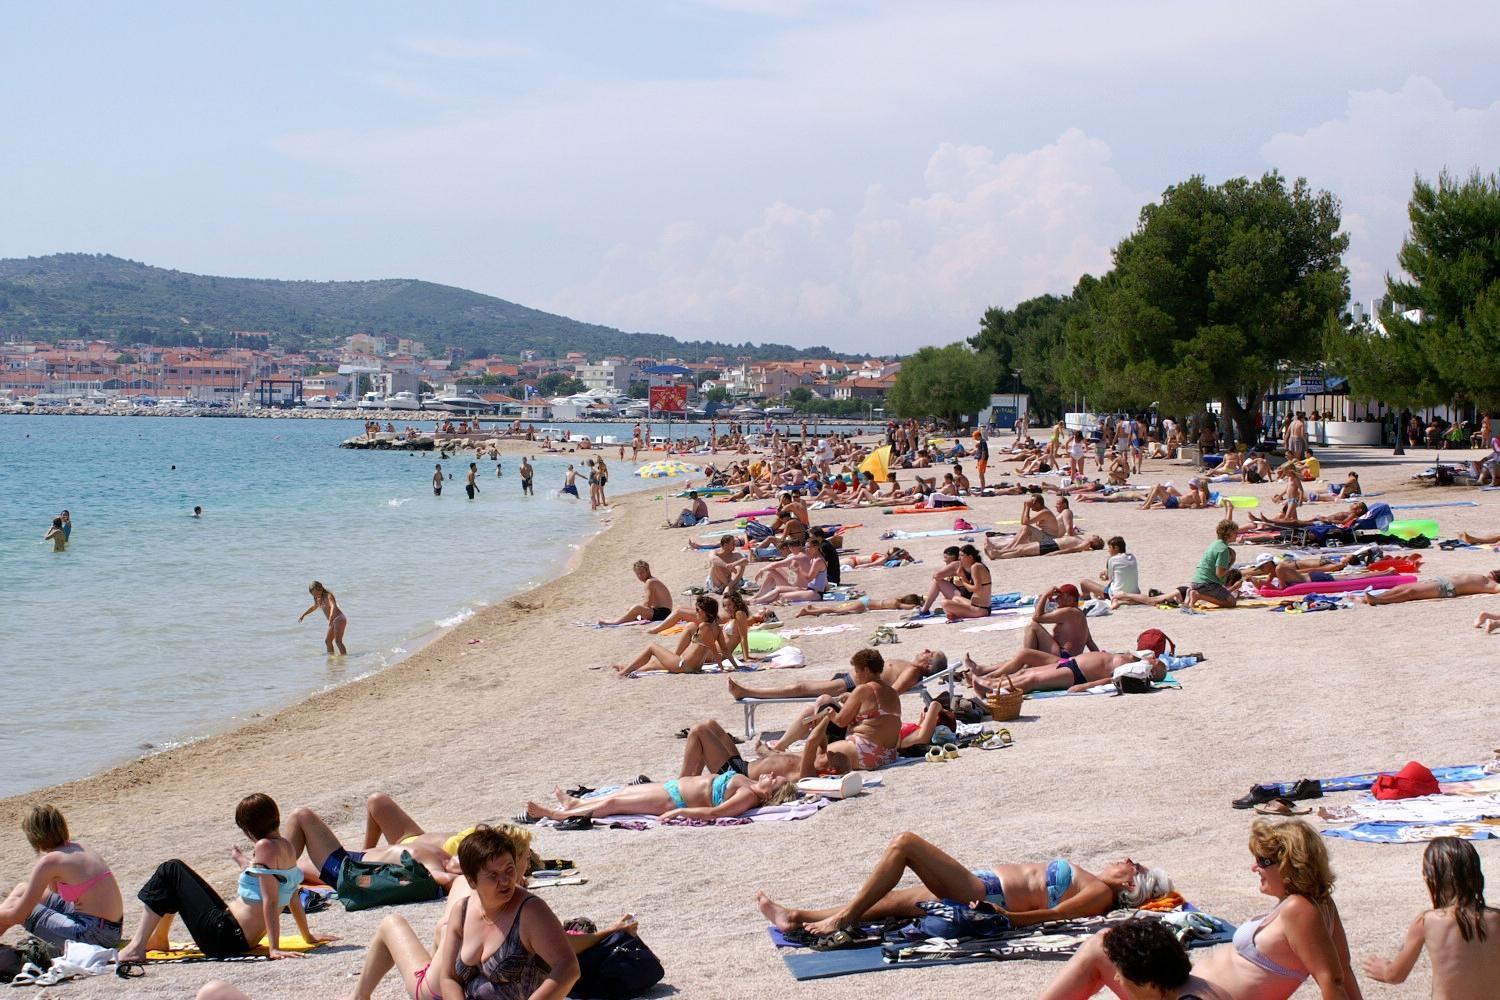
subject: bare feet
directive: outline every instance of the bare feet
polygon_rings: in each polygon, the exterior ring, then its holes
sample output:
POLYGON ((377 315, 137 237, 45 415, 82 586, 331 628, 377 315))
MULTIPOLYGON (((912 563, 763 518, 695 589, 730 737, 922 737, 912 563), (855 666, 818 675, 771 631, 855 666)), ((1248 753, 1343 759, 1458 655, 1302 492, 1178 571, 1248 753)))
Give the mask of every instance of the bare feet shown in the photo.
POLYGON ((764 891, 757 891, 756 896, 757 905, 761 913, 771 924, 784 933, 796 930, 800 925, 791 918, 791 912, 786 908, 772 901, 764 891))
POLYGON ((529 800, 526 804, 526 812, 529 817, 533 819, 539 819, 546 818, 555 820, 561 818, 561 814, 540 804, 529 800))
POLYGON ((128 946, 120 950, 117 954, 117 961, 120 963, 131 962, 145 962, 147 949, 145 945, 138 947, 134 947, 128 946))
POLYGON ((843 914, 836 914, 825 919, 804 925, 804 930, 809 934, 818 937, 834 934, 843 929, 850 923, 843 914))

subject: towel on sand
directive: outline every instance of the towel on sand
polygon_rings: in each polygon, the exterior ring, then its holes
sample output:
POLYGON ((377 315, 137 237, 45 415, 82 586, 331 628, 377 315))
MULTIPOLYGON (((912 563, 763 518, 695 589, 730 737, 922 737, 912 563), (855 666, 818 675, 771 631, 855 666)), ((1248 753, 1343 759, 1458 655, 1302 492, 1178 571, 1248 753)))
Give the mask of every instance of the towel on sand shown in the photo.
MULTIPOLYGON (((243 955, 220 959, 214 959, 207 956, 192 942, 180 943, 173 942, 168 951, 152 950, 147 952, 147 960, 153 962, 176 963, 206 961, 244 961, 267 960, 269 949, 268 942, 263 938, 261 943, 243 955)), ((325 942, 309 944, 298 933, 280 935, 280 950, 291 952, 308 952, 322 946, 325 942)))
MULTIPOLYGON (((789 822, 810 818, 833 800, 818 796, 809 796, 784 804, 753 809, 738 817, 723 817, 713 820, 675 819, 663 821, 658 816, 642 814, 624 814, 593 818, 593 826, 637 830, 646 830, 662 825, 704 827, 724 827, 748 825, 754 823, 789 822)), ((556 821, 544 819, 537 824, 542 827, 556 827, 556 821)))

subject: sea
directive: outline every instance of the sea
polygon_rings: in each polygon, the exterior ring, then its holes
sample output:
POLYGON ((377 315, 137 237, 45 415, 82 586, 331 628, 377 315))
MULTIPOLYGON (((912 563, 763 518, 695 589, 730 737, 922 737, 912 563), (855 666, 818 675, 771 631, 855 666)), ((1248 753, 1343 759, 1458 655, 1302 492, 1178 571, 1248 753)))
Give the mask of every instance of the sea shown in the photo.
MULTIPOLYGON (((0 797, 47 786, 210 735, 388 666, 484 607, 562 573, 569 558, 605 521, 586 502, 558 496, 569 456, 535 455, 535 497, 522 496, 516 456, 480 462, 480 494, 471 503, 462 489, 468 458, 443 463, 454 476, 439 499, 430 488, 436 454, 346 450, 337 445, 361 430, 358 421, 0 415, 0 722, 0 797), (349 618, 346 658, 327 658, 322 642, 327 622, 318 611, 299 624, 315 578, 332 590, 349 618), (41 536, 65 507, 74 523, 68 551, 55 554, 41 536)), ((635 490, 672 491, 671 481, 640 479, 610 451, 610 495, 635 490)))

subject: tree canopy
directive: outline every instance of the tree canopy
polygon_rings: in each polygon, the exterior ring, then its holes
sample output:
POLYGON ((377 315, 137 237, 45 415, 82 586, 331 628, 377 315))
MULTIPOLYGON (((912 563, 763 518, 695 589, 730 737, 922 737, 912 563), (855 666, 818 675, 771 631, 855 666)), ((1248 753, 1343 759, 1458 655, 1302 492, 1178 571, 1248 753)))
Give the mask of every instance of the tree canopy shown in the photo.
POLYGON ((1240 177, 1212 186, 1199 175, 1166 190, 1160 203, 1143 207, 1137 229, 1115 248, 1113 270, 1097 282, 1086 278, 1073 293, 1081 308, 1069 317, 1062 377, 1063 386, 1085 393, 1095 407, 1143 407, 1157 400, 1196 406, 1216 399, 1244 437, 1254 437, 1254 414, 1267 391, 1279 381, 1287 364, 1311 363, 1320 357, 1326 325, 1348 302, 1348 274, 1340 259, 1348 240, 1341 232, 1338 199, 1326 192, 1313 192, 1301 178, 1290 187, 1274 171, 1255 181, 1240 177))
POLYGON ((963 344, 954 344, 944 347, 923 347, 904 361, 887 398, 887 407, 901 417, 935 416, 957 424, 987 405, 999 378, 999 367, 992 353, 976 353, 963 344))
POLYGON ((1330 329, 1328 349, 1348 377, 1353 391, 1397 405, 1429 406, 1463 396, 1485 407, 1500 405, 1500 174, 1481 175, 1476 171, 1461 181, 1443 172, 1435 184, 1416 177, 1408 209, 1411 228, 1397 257, 1406 277, 1387 277, 1387 312, 1377 318, 1385 333, 1372 325, 1354 330, 1330 329), (1403 315, 1408 310, 1420 310, 1420 320, 1403 315))
POLYGON ((979 332, 968 341, 977 351, 993 356, 997 370, 996 391, 1018 389, 1030 395, 1033 408, 1046 413, 1060 412, 1063 394, 1062 375, 1065 365, 1065 333, 1069 319, 1080 311, 1080 301, 1074 297, 1047 294, 1020 302, 1012 309, 990 308, 982 315, 979 332))

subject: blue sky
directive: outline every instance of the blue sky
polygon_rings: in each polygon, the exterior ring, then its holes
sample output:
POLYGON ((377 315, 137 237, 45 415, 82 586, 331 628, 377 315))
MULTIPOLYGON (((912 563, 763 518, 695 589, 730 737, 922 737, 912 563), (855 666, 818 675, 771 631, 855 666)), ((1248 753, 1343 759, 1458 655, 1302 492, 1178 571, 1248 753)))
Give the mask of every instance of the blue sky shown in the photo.
POLYGON ((202 273, 316 279, 409 276, 456 284, 595 322, 672 334, 896 350, 968 336, 984 307, 1069 288, 1080 273, 1107 270, 1110 250, 1163 187, 1200 171, 1215 180, 1279 167, 1343 198, 1355 297, 1369 299, 1393 265, 1413 173, 1500 167, 1500 11, 1487 5, 1386 3, 813 3, 800 0, 660 0, 640 3, 286 4, 11 5, 0 44, 5 146, 0 157, 0 257, 90 250, 202 273))

